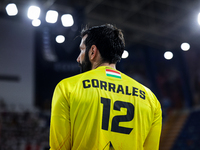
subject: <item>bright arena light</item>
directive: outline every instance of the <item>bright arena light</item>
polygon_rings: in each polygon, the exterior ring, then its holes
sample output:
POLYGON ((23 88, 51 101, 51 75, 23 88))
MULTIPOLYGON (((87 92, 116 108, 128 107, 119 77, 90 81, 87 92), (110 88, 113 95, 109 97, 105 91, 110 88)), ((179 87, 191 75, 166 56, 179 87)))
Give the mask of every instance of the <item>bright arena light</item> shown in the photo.
POLYGON ((188 51, 190 48, 190 44, 186 43, 182 43, 181 45, 181 49, 184 51, 188 51))
POLYGON ((65 41, 65 37, 62 35, 58 35, 56 38, 56 42, 59 43, 63 43, 65 41))
POLYGON ((5 9, 6 9, 6 11, 9 16, 14 16, 18 14, 18 10, 16 4, 12 3, 11 3, 7 5, 5 9))
POLYGON ((53 10, 49 10, 46 14, 46 22, 51 23, 56 23, 58 18, 58 12, 53 10))
POLYGON ((41 11, 39 7, 35 6, 30 6, 28 10, 27 16, 29 17, 27 18, 34 20, 34 19, 38 19, 40 15, 40 11, 41 11))
POLYGON ((36 19, 32 20, 32 24, 35 28, 36 27, 40 26, 41 22, 39 19, 36 19))
POLYGON ((129 55, 128 51, 124 50, 123 55, 122 53, 122 58, 124 58, 124 59, 128 57, 129 55))
POLYGON ((200 26, 200 12, 198 15, 198 22, 200 26))
POLYGON ((63 16, 62 14, 61 21, 63 26, 65 27, 69 27, 73 25, 74 23, 74 22, 73 18, 71 14, 64 14, 63 16))
POLYGON ((168 60, 169 60, 173 58, 173 53, 169 51, 168 51, 164 53, 164 58, 168 60))

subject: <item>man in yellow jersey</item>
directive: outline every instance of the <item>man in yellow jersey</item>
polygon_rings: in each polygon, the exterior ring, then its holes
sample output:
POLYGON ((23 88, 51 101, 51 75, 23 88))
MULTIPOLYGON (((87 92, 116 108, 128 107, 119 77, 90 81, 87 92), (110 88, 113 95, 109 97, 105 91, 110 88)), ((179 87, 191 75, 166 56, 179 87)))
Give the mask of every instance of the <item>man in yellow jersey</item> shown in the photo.
POLYGON ((64 79, 56 86, 53 97, 51 114, 50 137, 50 149, 53 150, 158 150, 160 138, 162 122, 162 113, 160 104, 156 97, 149 89, 116 69, 116 63, 120 60, 125 47, 124 39, 121 30, 109 24, 98 26, 90 28, 83 29, 81 34, 82 40, 80 44, 80 54, 77 59, 77 61, 80 65, 82 73, 78 75, 64 79))

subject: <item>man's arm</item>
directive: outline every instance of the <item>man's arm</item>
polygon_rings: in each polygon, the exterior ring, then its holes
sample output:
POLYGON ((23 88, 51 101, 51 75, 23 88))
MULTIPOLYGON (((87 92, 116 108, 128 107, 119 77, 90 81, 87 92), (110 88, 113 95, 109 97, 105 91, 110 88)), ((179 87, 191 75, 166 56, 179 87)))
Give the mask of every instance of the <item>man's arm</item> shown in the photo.
POLYGON ((71 148, 71 136, 70 123, 69 104, 67 100, 66 95, 64 95, 62 90, 61 89, 59 83, 55 89, 53 96, 51 110, 51 115, 50 134, 50 143, 49 141, 50 146, 50 150, 70 150, 71 148))
POLYGON ((144 144, 144 150, 158 150, 159 148, 160 138, 162 126, 162 112, 161 107, 159 102, 157 100, 157 107, 154 113, 154 120, 153 122, 150 130, 144 144))

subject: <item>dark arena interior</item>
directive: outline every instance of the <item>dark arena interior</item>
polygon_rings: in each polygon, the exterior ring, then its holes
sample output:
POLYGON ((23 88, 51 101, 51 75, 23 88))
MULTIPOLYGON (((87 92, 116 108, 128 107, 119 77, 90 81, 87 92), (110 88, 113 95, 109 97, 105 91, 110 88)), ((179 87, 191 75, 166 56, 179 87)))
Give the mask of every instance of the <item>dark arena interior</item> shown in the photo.
POLYGON ((200 5, 200 0, 87 0, 1 0, 0 3, 0 150, 45 150, 49 149, 49 134, 52 94, 57 83, 63 79, 74 75, 79 74, 79 67, 76 61, 79 51, 80 36, 81 29, 87 25, 91 26, 109 23, 115 25, 123 31, 126 45, 126 52, 123 57, 117 65, 117 69, 143 84, 154 92, 161 104, 163 115, 163 124, 160 145, 160 150, 200 150, 200 122, 197 117, 200 117, 200 5), (52 16, 48 19, 48 11, 57 13, 54 21, 52 16), (62 22, 63 15, 70 16, 66 25, 62 22), (31 15, 30 6, 36 6, 34 11, 31 15), (37 17, 38 8, 40 10, 37 17))

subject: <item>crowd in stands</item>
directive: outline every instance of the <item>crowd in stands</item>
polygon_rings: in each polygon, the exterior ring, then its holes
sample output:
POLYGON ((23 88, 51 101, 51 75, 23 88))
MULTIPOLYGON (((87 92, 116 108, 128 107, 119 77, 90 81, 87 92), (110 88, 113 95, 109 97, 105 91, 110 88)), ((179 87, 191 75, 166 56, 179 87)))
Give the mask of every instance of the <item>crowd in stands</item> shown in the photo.
POLYGON ((2 99, 0 102, 0 150, 44 150, 49 149, 49 143, 48 145, 49 135, 49 127, 50 113, 46 112, 36 111, 32 112, 25 110, 16 110, 14 105, 11 107, 6 105, 2 99))

